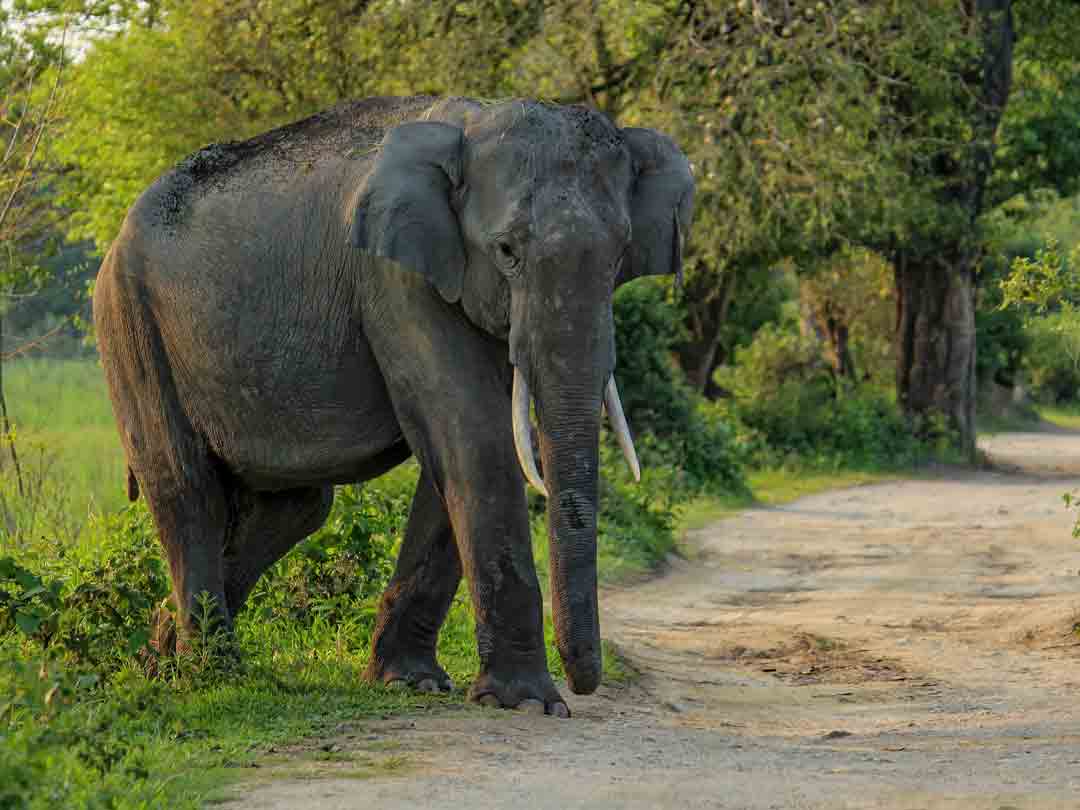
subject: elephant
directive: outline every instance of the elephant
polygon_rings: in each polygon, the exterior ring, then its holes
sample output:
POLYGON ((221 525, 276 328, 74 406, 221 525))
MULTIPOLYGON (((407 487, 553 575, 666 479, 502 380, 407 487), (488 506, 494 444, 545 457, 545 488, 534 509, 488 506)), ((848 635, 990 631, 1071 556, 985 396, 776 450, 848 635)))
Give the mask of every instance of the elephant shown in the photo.
POLYGON ((527 484, 547 495, 553 620, 568 687, 576 695, 596 691, 602 672, 597 592, 598 436, 604 407, 636 475, 639 468, 615 383, 613 295, 617 286, 646 275, 678 274, 692 214, 694 183, 689 160, 670 138, 647 128, 621 128, 592 108, 518 99, 499 102, 426 97, 369 97, 243 141, 207 146, 159 177, 132 205, 96 279, 93 309, 101 360, 127 464, 129 497, 145 496, 171 571, 179 650, 190 642, 197 602, 209 595, 218 620, 228 629, 261 574, 326 520, 336 484, 368 481, 415 456, 420 472, 394 574, 379 604, 366 680, 434 691, 452 687, 436 656, 436 637, 464 574, 473 606, 480 670, 467 696, 483 704, 570 716, 545 662, 542 599, 530 543, 527 484))

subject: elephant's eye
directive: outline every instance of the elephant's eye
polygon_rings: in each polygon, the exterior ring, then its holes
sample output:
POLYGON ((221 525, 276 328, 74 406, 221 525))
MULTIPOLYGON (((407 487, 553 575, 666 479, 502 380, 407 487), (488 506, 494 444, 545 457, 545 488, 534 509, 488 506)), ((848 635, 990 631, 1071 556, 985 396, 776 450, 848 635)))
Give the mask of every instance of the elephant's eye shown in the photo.
POLYGON ((506 270, 514 270, 518 265, 520 260, 513 248, 508 242, 499 239, 495 244, 495 250, 498 261, 501 267, 506 270))

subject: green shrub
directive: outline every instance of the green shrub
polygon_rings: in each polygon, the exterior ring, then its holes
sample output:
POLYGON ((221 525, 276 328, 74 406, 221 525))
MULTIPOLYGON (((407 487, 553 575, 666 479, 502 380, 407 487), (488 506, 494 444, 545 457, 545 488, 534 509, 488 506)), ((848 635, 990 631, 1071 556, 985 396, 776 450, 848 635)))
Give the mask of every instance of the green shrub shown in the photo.
POLYGON ((123 810, 156 807, 194 807, 193 800, 164 794, 172 774, 151 777, 141 741, 133 739, 128 726, 148 711, 151 703, 160 720, 167 709, 164 701, 157 700, 158 687, 134 677, 115 682, 105 700, 94 675, 78 675, 40 664, 0 660, 0 760, 0 810, 43 810, 62 807, 89 810, 123 810))
POLYGON ((674 359, 675 346, 684 336, 683 315, 677 306, 669 301, 663 284, 653 280, 643 280, 620 288, 615 299, 617 376, 621 398, 644 468, 673 467, 677 473, 670 481, 686 495, 695 492, 745 492, 741 460, 733 445, 734 437, 722 416, 690 388, 674 359))
POLYGON ((667 299, 666 289, 654 279, 644 279, 620 288, 615 296, 614 307, 617 367, 616 372, 622 402, 629 422, 636 431, 668 436, 676 433, 686 425, 693 410, 693 396, 674 360, 673 354, 676 344, 685 337, 681 311, 667 299))
POLYGON ((1076 400, 1080 393, 1080 311, 1069 306, 1047 314, 1030 318, 1026 323, 1025 330, 1029 345, 1022 364, 1033 398, 1048 404, 1057 404, 1076 400))
POLYGON ((111 673, 145 648, 151 611, 171 589, 148 511, 140 502, 110 516, 96 518, 91 530, 97 542, 83 558, 60 545, 39 547, 16 558, 0 558, 0 636, 14 632, 36 649, 76 667, 91 667, 97 672, 111 673))
POLYGON ((858 387, 846 382, 837 382, 821 360, 816 344, 792 329, 773 324, 761 329, 751 344, 737 352, 735 365, 718 370, 718 381, 732 396, 721 406, 737 424, 735 445, 749 454, 755 463, 765 466, 792 462, 834 466, 843 462, 861 466, 911 463, 919 456, 920 447, 888 392, 868 386, 858 387))
POLYGON ((771 452, 782 454, 812 453, 819 442, 817 417, 834 398, 835 387, 814 343, 794 330, 774 323, 761 328, 752 342, 737 351, 734 365, 722 367, 716 373, 718 384, 731 394, 728 406, 730 414, 749 430, 754 440, 745 443, 753 448, 757 461, 767 461, 761 457, 771 452))
POLYGON ((249 613, 261 619, 282 619, 308 626, 318 620, 333 623, 373 616, 374 604, 392 574, 400 538, 404 533, 412 492, 411 486, 392 487, 351 485, 338 488, 330 516, 322 528, 301 543, 262 577, 249 598, 249 613))

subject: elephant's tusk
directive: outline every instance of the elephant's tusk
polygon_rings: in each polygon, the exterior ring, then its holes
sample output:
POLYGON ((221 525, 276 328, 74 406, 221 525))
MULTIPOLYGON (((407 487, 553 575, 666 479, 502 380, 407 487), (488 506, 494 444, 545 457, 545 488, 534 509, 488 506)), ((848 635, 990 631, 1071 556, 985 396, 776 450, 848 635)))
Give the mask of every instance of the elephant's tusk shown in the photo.
POLYGON ((546 497, 548 493, 536 465, 532 445, 530 414, 530 395, 528 384, 520 370, 515 367, 513 380, 512 403, 513 431, 515 447, 520 465, 528 482, 546 497))
POLYGON ((640 466, 618 392, 614 376, 612 374, 605 389, 605 404, 607 412, 617 439, 636 482, 640 482, 641 478, 640 466))

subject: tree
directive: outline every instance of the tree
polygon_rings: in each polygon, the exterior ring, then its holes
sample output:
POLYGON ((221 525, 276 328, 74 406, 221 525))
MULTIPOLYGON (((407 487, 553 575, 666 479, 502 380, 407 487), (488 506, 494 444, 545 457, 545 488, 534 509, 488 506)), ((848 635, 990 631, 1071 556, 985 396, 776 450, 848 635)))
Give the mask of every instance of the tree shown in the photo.
MULTIPOLYGON (((197 0, 182 4, 166 0, 143 15, 144 4, 116 5, 109 34, 95 39, 73 83, 71 115, 58 149, 69 165, 60 200, 72 210, 72 235, 92 235, 103 250, 138 191, 182 155, 209 141, 241 138, 346 98, 384 92, 533 96, 598 106, 626 125, 646 124, 666 130, 685 148, 694 164, 698 187, 695 229, 686 250, 683 295, 688 336, 677 353, 696 389, 709 391, 715 367, 728 356, 753 316, 755 300, 772 293, 770 270, 786 259, 805 269, 853 247, 865 247, 893 261, 898 301, 896 388, 916 430, 926 430, 941 413, 964 449, 973 449, 974 357, 973 292, 978 261, 986 243, 980 215, 1007 194, 1062 176, 1061 165, 1073 163, 1064 96, 1075 97, 1062 66, 1076 66, 1069 43, 1046 25, 1020 41, 1020 78, 1032 91, 1003 126, 999 161, 994 169, 995 141, 1009 93, 1013 42, 1012 0, 588 0, 490 0, 426 3, 415 0, 197 0), (1054 150, 1042 165, 1030 158, 1054 150)), ((1045 0, 1016 0, 1025 27, 1042 16, 1063 28, 1062 5, 1045 0)), ((44 7, 59 0, 21 0, 44 7)))
POLYGON ((934 108, 923 101, 924 84, 898 94, 896 107, 916 117, 913 133, 942 145, 912 153, 907 167, 911 178, 933 190, 933 221, 916 222, 908 235, 894 234, 889 251, 894 264, 897 293, 897 390, 899 401, 919 432, 929 431, 937 418, 944 418, 960 449, 972 458, 975 450, 976 350, 975 313, 975 275, 982 246, 979 219, 986 209, 985 193, 992 169, 995 138, 1011 89, 1014 30, 1011 0, 965 0, 956 12, 963 26, 953 53, 946 52, 947 78, 938 108, 947 116, 940 121, 917 119, 922 110, 934 108))
MULTIPOLYGON (((3 388, 2 365, 4 359, 3 320, 7 306, 12 298, 32 295, 41 280, 40 268, 27 248, 38 240, 44 225, 47 206, 41 194, 49 176, 40 157, 45 136, 54 127, 63 71, 63 39, 59 47, 60 60, 54 67, 40 60, 5 26, 0 35, 0 194, 0 242, 4 247, 0 260, 0 429, 14 467, 19 494, 23 494, 22 474, 3 388), (42 90, 39 81, 51 71, 51 79, 42 90)), ((6 17, 0 16, 0 22, 7 22, 6 17)))
POLYGON ((804 274, 800 284, 800 298, 807 320, 823 345, 823 352, 835 378, 854 383, 872 376, 877 366, 875 354, 886 354, 892 337, 892 317, 895 307, 891 278, 891 267, 879 256, 863 249, 844 249, 818 262, 804 274), (857 363, 857 346, 861 355, 857 363))

